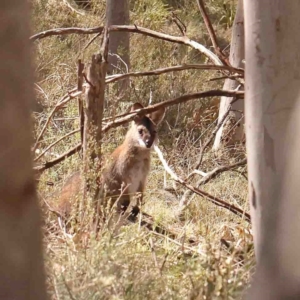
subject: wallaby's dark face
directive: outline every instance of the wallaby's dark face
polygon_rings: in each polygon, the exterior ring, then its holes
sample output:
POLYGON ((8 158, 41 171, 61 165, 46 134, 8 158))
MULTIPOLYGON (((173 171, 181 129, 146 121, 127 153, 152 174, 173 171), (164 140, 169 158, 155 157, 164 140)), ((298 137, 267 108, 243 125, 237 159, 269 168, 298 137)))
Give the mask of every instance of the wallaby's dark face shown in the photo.
MULTIPOLYGON (((157 133, 156 128, 158 124, 164 117, 165 109, 163 108, 149 115, 145 116, 137 116, 132 123, 130 130, 128 132, 128 136, 130 137, 131 141, 135 141, 135 144, 143 148, 151 148, 155 142, 157 138, 157 133)), ((140 103, 136 103, 132 106, 131 111, 142 108, 144 107, 140 103)))

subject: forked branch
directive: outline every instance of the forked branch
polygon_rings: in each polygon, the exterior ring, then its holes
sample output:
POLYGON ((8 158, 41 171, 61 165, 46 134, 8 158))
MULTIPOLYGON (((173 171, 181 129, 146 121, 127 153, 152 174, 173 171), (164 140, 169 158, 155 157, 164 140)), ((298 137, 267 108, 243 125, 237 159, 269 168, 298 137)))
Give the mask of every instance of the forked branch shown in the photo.
POLYGON ((81 143, 77 145, 63 154, 59 157, 53 160, 46 162, 39 166, 33 168, 35 172, 40 173, 56 165, 61 162, 67 158, 80 151, 82 147, 81 143))
POLYGON ((34 159, 34 161, 37 161, 44 156, 47 152, 48 151, 57 144, 64 139, 80 131, 80 129, 77 129, 73 131, 68 133, 57 140, 48 146, 39 156, 34 159))
POLYGON ((56 111, 62 107, 71 100, 82 94, 82 91, 77 91, 77 88, 76 88, 72 90, 61 99, 52 110, 47 119, 42 129, 37 138, 34 146, 32 150, 35 151, 48 125, 49 124, 52 117, 56 111))

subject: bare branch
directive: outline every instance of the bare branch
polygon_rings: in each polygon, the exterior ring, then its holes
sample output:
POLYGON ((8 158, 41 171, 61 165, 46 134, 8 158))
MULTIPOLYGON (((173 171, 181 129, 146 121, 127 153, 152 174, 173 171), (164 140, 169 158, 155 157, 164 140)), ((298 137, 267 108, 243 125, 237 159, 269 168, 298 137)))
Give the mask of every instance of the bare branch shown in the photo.
POLYGON ((218 56, 222 62, 226 65, 230 66, 230 63, 228 57, 226 57, 220 48, 218 44, 216 35, 210 20, 206 11, 205 6, 203 2, 203 0, 197 0, 198 6, 202 16, 207 29, 212 43, 215 50, 218 56))
POLYGON ((36 173, 41 173, 47 169, 48 169, 56 165, 61 162, 65 159, 80 151, 82 147, 81 143, 77 145, 63 154, 59 157, 53 160, 46 162, 39 166, 35 167, 34 166, 34 171, 38 172, 36 173))
POLYGON ((37 138, 34 146, 32 150, 33 151, 35 151, 37 147, 37 146, 41 139, 52 117, 57 110, 63 106, 68 102, 78 96, 82 94, 82 91, 77 91, 77 88, 76 88, 72 90, 61 99, 52 110, 47 119, 40 133, 37 138))
POLYGON ((232 73, 236 73, 242 75, 244 74, 244 70, 226 66, 215 65, 195 64, 185 64, 181 65, 175 66, 170 67, 162 68, 150 71, 144 71, 132 72, 124 74, 117 74, 109 76, 106 77, 106 83, 110 83, 127 78, 128 77, 149 76, 158 75, 166 73, 175 71, 179 71, 191 69, 209 70, 213 70, 228 71, 232 73))
MULTIPOLYGON (((214 90, 209 91, 192 94, 189 94, 173 99, 162 102, 148 107, 124 114, 116 116, 114 120, 108 123, 102 127, 102 133, 106 132, 112 128, 117 127, 130 121, 133 120, 136 115, 141 114, 147 114, 156 111, 162 107, 166 107, 177 104, 186 102, 195 99, 210 97, 217 96, 224 96, 242 98, 244 97, 244 91, 236 91, 214 90)), ((46 163, 44 165, 34 168, 38 171, 43 171, 55 165, 64 159, 59 159, 62 157, 58 157, 60 158, 55 159, 53 164, 53 161, 46 163)), ((69 157, 71 155, 77 153, 81 149, 81 144, 80 144, 74 148, 70 150, 67 156, 65 154, 61 156, 69 157), (76 151, 73 149, 77 149, 76 151), (80 146, 78 149, 76 147, 79 147, 80 146)))
POLYGON ((54 142, 47 147, 38 157, 34 159, 34 162, 38 160, 45 155, 46 152, 48 151, 62 140, 78 132, 80 132, 80 129, 77 129, 75 130, 71 132, 70 132, 54 142))
MULTIPOLYGON (((171 176, 173 180, 179 183, 187 188, 193 192, 203 197, 206 197, 211 202, 217 205, 218 206, 222 207, 245 219, 246 221, 250 222, 251 219, 249 214, 244 211, 243 210, 212 195, 204 191, 192 186, 187 183, 182 179, 175 174, 173 170, 169 167, 165 159, 164 158, 162 153, 159 148, 155 145, 154 148, 167 173, 171 176)), ((182 207, 181 210, 183 209, 182 207)))
POLYGON ((88 34, 101 33, 103 29, 103 26, 99 26, 101 27, 87 28, 80 28, 76 27, 64 28, 57 28, 44 31, 36 34, 30 37, 30 40, 34 41, 45 38, 51 36, 61 35, 76 34, 88 34))
POLYGON ((166 107, 178 104, 187 102, 191 100, 210 97, 219 96, 235 97, 244 98, 244 91, 237 91, 215 90, 211 90, 209 91, 184 95, 177 98, 161 102, 160 103, 137 110, 122 115, 116 116, 115 120, 108 123, 102 129, 103 133, 108 131, 110 129, 116 127, 133 120, 136 115, 143 114, 148 114, 154 112, 162 107, 166 107))
MULTIPOLYGON (((237 167, 242 166, 247 164, 247 159, 244 159, 236 163, 230 165, 222 166, 216 168, 210 172, 205 175, 198 183, 197 181, 197 186, 199 186, 207 183, 221 173, 228 171, 237 167)), ((197 172, 193 173, 195 174, 197 172)), ((198 170, 194 170, 196 171, 198 170)))
MULTIPOLYGON (((197 50, 206 56, 211 60, 217 65, 223 65, 222 61, 220 60, 218 56, 201 44, 195 41, 191 40, 186 36, 174 36, 152 30, 134 25, 111 25, 108 30, 110 32, 121 31, 128 32, 137 33, 167 41, 186 45, 191 47, 197 50)), ((33 41, 40 39, 50 36, 54 35, 77 34, 86 34, 101 33, 103 30, 103 26, 99 27, 91 28, 61 28, 51 29, 34 35, 29 38, 33 41)))

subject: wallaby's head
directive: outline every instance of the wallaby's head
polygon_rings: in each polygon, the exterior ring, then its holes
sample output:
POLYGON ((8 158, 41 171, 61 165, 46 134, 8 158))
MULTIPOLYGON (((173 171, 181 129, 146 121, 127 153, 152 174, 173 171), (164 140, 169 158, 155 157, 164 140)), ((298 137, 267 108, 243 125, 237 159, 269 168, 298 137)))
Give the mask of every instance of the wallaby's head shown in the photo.
MULTIPOLYGON (((157 138, 157 133, 156 129, 157 125, 161 122, 164 116, 165 112, 165 108, 161 108, 161 109, 152 113, 148 115, 141 116, 137 115, 133 121, 131 127, 128 132, 126 138, 130 140, 131 143, 134 143, 134 145, 143 148, 151 148, 153 145, 157 138)), ((143 108, 143 105, 139 103, 132 104, 131 111, 143 108)))

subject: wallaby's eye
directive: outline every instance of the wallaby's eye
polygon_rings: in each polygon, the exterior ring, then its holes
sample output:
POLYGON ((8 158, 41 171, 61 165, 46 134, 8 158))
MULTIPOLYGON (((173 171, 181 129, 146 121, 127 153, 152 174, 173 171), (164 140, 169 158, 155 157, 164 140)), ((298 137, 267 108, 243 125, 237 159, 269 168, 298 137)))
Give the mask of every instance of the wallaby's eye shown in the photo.
POLYGON ((138 131, 141 136, 143 133, 143 129, 139 129, 138 131))
POLYGON ((152 132, 155 134, 157 134, 157 131, 155 130, 152 132))

